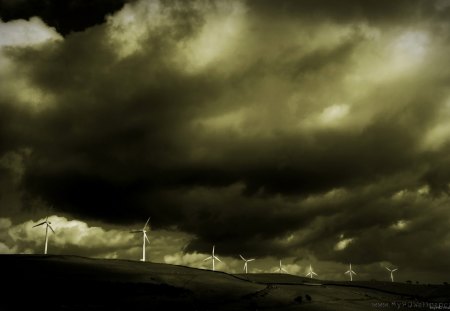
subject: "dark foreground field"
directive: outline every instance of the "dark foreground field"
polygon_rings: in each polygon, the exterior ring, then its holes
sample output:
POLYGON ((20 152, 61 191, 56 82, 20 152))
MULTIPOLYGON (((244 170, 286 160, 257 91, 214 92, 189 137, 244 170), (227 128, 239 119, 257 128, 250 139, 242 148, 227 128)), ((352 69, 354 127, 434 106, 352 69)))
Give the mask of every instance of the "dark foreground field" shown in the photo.
POLYGON ((400 309, 429 310, 431 306, 450 306, 450 286, 438 285, 433 286, 375 282, 328 282, 308 279, 291 275, 265 274, 232 275, 220 272, 163 264, 121 260, 92 259, 74 256, 0 255, 0 275, 2 286, 1 310, 16 310, 26 307, 46 307, 51 310, 238 310, 396 310, 400 309))

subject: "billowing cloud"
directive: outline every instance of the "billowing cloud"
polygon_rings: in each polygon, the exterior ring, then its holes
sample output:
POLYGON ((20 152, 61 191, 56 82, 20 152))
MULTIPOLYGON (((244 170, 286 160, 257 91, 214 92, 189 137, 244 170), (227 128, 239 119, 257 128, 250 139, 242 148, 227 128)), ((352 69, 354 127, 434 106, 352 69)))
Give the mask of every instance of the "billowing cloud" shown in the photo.
POLYGON ((45 47, 55 44, 63 38, 56 32, 54 28, 49 27, 38 17, 33 17, 28 20, 17 20, 6 22, 0 21, 0 78, 2 81, 0 88, 1 95, 0 100, 4 102, 10 102, 27 108, 40 109, 47 105, 47 101, 51 101, 52 96, 44 93, 40 88, 33 85, 26 73, 8 56, 18 49, 34 48, 36 52, 45 47))
MULTIPOLYGON (((90 226, 84 222, 76 220, 69 220, 65 217, 55 216, 47 217, 54 232, 48 229, 48 252, 54 254, 72 254, 83 255, 105 258, 140 259, 142 255, 142 235, 131 233, 130 228, 106 229, 99 226, 90 226)), ((7 244, 1 243, 1 253, 41 253, 44 249, 46 226, 32 227, 45 221, 45 218, 34 221, 30 220, 14 226, 9 218, 0 218, 0 235, 7 244)), ((189 242, 190 237, 181 233, 166 231, 148 231, 148 237, 151 242, 146 245, 147 256, 150 260, 159 261, 169 252, 180 251, 189 242)))
POLYGON ((164 256, 164 262, 169 264, 182 265, 200 268, 204 268, 205 264, 204 259, 208 257, 204 254, 196 253, 197 252, 192 253, 188 253, 178 252, 174 254, 169 254, 164 256))
MULTIPOLYGON (((450 54, 449 7, 442 1, 289 1, 172 1, 138 0, 114 7, 105 5, 106 13, 87 26, 72 25, 76 33, 63 32, 63 39, 44 16, 1 23, 9 48, 2 47, 0 73, 9 81, 0 87, 0 172, 0 212, 23 223, 26 217, 42 218, 48 211, 81 220, 71 229, 81 236, 63 239, 54 246, 89 250, 89 254, 133 258, 139 254, 139 242, 128 234, 89 227, 90 222, 123 228, 141 222, 151 215, 155 231, 160 232, 158 260, 196 265, 197 254, 207 254, 214 243, 229 262, 222 268, 240 272, 239 252, 260 258, 260 271, 269 271, 279 259, 288 258, 302 270, 312 259, 330 275, 332 268, 344 269, 349 262, 366 267, 368 275, 383 263, 410 267, 410 271, 426 271, 431 279, 439 279, 437 271, 449 270, 449 240, 450 167, 448 131, 450 94, 448 84, 450 73, 446 65, 450 54), (118 254, 102 246, 114 236, 118 254), (31 39, 21 33, 32 30, 39 34, 31 39)), ((28 238, 26 248, 38 246, 28 238)), ((69 227, 62 226, 70 237, 69 227)))
POLYGON ((32 17, 29 21, 23 20, 16 20, 8 22, 4 22, 0 20, 0 47, 35 45, 50 40, 58 40, 62 38, 55 30, 49 27, 38 17, 32 17))
MULTIPOLYGON (((85 252, 95 249, 95 252, 104 253, 110 252, 113 250, 119 252, 123 249, 127 249, 133 246, 133 236, 130 232, 115 230, 110 230, 106 231, 99 227, 89 227, 86 223, 75 220, 69 220, 64 217, 52 216, 48 218, 55 233, 48 229, 49 249, 53 249, 53 254, 55 249, 81 249, 85 252)), ((8 233, 13 243, 18 249, 31 248, 38 254, 44 246, 46 226, 32 227, 46 220, 42 219, 35 222, 31 220, 8 228, 8 233)))
POLYGON ((340 251, 346 249, 349 244, 353 242, 354 239, 352 238, 345 238, 347 239, 342 239, 338 242, 336 244, 334 248, 335 250, 340 251))

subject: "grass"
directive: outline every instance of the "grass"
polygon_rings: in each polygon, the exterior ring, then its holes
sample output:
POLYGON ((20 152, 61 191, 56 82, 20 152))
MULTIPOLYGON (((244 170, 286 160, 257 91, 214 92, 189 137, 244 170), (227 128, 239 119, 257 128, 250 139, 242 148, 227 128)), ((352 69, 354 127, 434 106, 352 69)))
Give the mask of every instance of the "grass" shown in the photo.
POLYGON ((401 283, 369 282, 327 282, 285 274, 230 274, 174 265, 124 260, 94 259, 74 256, 32 255, 0 255, 0 274, 3 286, 2 310, 14 310, 25 307, 36 306, 36 303, 44 303, 53 309, 76 310, 140 310, 144 309, 159 310, 173 309, 191 310, 374 310, 377 303, 388 303, 398 301, 425 301, 450 302, 449 287, 444 285, 426 286, 401 283))

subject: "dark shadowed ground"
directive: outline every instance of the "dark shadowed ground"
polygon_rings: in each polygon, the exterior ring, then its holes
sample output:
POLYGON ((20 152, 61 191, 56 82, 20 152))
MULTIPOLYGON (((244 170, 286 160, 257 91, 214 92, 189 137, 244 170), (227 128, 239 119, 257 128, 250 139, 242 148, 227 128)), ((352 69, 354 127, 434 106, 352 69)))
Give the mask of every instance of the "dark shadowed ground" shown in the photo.
POLYGON ((428 310, 432 306, 450 306, 450 285, 419 285, 377 282, 334 282, 308 279, 291 275, 265 274, 232 275, 224 273, 173 265, 122 260, 94 259, 73 256, 13 255, 0 255, 0 272, 3 290, 2 310, 14 310, 25 307, 38 306, 47 306, 53 310, 133 310, 137 309, 166 310, 342 310, 370 310, 403 309, 428 310))

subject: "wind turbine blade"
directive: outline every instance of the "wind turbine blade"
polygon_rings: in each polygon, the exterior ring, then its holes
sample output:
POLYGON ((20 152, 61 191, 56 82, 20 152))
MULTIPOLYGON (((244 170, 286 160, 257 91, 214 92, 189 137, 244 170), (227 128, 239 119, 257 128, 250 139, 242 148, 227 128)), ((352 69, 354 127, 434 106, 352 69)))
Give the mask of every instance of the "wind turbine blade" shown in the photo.
POLYGON ((150 240, 148 239, 147 234, 145 234, 145 238, 150 245, 150 240))
POLYGON ((55 235, 55 232, 53 228, 52 229, 51 225, 48 224, 48 226, 55 235))
POLYGON ((312 274, 317 275, 318 275, 318 274, 312 271, 312 274))
POLYGON ((251 259, 247 260, 247 262, 250 262, 256 260, 254 259, 251 259))
POLYGON ((143 228, 144 230, 146 228, 150 220, 150 217, 149 217, 143 228))
POLYGON ((220 262, 223 262, 216 256, 213 257, 220 262))
POLYGON ((286 273, 288 273, 284 268, 280 269, 286 273))
POLYGON ((352 271, 353 274, 356 275, 356 272, 352 271))
POLYGON ((212 259, 212 256, 210 256, 206 258, 202 261, 204 261, 212 259))
POLYGON ((246 261, 246 259, 241 255, 239 255, 242 260, 246 261))
POLYGON ((393 272, 398 270, 398 268, 391 270, 393 272))
POLYGON ((390 268, 386 267, 385 267, 388 271, 392 271, 390 268))
POLYGON ((36 225, 32 226, 35 227, 42 225, 47 223, 45 222, 41 222, 43 223, 40 223, 36 225))
POLYGON ((350 271, 346 271, 345 274, 350 273, 352 273, 350 271))

